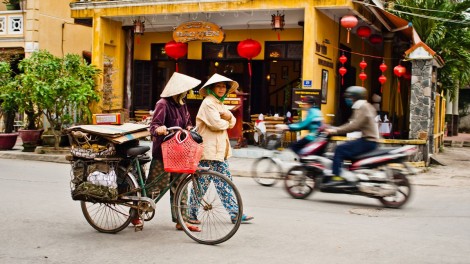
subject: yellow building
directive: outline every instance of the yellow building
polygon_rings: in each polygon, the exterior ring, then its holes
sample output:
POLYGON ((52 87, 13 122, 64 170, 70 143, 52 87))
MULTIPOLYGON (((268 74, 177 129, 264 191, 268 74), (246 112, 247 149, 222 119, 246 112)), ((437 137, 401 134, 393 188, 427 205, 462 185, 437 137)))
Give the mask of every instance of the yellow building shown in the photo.
POLYGON ((41 49, 47 50, 54 55, 61 57, 66 54, 70 53, 81 54, 85 50, 90 50, 92 43, 92 31, 90 27, 77 24, 71 16, 70 6, 68 1, 45 0, 22 0, 19 5, 10 10, 5 3, 0 3, 0 54, 19 54, 20 57, 27 56, 32 52, 41 49))
MULTIPOLYGON (((178 65, 179 72, 195 77, 203 81, 216 72, 234 79, 240 83, 240 92, 245 93, 243 112, 244 121, 249 121, 252 114, 284 115, 298 106, 293 102, 298 95, 307 92, 318 97, 323 113, 328 116, 328 123, 343 124, 351 111, 344 105, 343 92, 349 85, 363 85, 369 90, 370 100, 375 102, 383 117, 388 114, 392 137, 417 138, 417 131, 422 128, 413 128, 413 117, 409 113, 412 89, 411 79, 422 70, 413 66, 414 61, 423 60, 432 62, 429 68, 433 73, 442 64, 431 50, 425 49, 426 56, 422 57, 421 41, 408 22, 385 11, 380 1, 322 0, 279 0, 263 1, 259 0, 155 1, 97 1, 72 1, 70 5, 73 18, 88 22, 93 27, 92 63, 102 69, 111 68, 112 76, 104 75, 99 81, 100 87, 105 83, 112 85, 115 99, 107 110, 128 112, 132 117, 152 109, 167 81, 178 65), (239 43, 251 38, 261 44, 261 52, 250 60, 240 56, 238 51, 239 43), (176 60, 167 55, 165 45, 176 38, 178 42, 187 42, 187 54, 176 60), (398 78, 393 72, 398 64, 405 68, 398 78), (357 23, 347 28, 346 19, 356 19, 357 23), (343 64, 339 59, 343 54, 346 60, 343 64), (387 65, 387 70, 383 71, 383 64, 387 65), (204 30, 201 25, 210 25, 204 30), (379 78, 386 81, 381 85, 379 78)), ((199 99, 196 88, 189 96, 188 105, 193 113, 198 109, 199 99)), ((432 91, 437 91, 436 81, 426 77, 432 91)), ((424 127, 425 131, 433 132, 431 127, 424 127)))

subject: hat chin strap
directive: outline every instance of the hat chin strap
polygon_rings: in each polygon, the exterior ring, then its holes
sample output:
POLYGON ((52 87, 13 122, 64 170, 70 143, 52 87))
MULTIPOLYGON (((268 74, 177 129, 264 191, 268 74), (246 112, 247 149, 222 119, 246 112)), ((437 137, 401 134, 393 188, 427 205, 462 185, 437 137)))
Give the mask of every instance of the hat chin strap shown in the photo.
POLYGON ((208 94, 210 94, 214 96, 216 98, 221 102, 223 102, 227 96, 227 93, 222 96, 223 97, 219 97, 214 91, 211 90, 213 89, 208 88, 207 90, 208 94))

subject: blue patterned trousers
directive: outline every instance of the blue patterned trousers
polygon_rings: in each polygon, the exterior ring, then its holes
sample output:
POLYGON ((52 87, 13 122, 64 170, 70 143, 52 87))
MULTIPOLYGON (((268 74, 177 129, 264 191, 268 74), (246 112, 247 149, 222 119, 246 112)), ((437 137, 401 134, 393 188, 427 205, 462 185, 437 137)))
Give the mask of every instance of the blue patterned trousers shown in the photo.
MULTIPOLYGON (((227 210, 232 218, 234 218, 238 212, 238 205, 235 199, 234 200, 233 189, 229 185, 224 182, 221 182, 217 179, 215 179, 211 176, 207 176, 203 177, 200 177, 198 181, 202 189, 202 195, 204 195, 209 187, 209 186, 212 181, 225 209, 227 210)), ((228 167, 228 162, 225 160, 224 162, 212 160, 201 160, 199 164, 200 167, 209 167, 210 170, 218 172, 226 176, 232 181, 232 177, 228 167)), ((193 195, 195 194, 191 193, 190 198, 190 219, 197 219, 198 210, 198 206, 196 205, 197 199, 194 199, 193 195)))

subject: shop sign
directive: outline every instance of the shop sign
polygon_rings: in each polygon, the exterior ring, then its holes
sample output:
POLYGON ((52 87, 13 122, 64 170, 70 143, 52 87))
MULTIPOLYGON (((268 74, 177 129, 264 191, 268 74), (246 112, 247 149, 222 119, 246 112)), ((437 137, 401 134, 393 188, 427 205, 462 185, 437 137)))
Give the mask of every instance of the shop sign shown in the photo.
POLYGON ((320 98, 321 92, 321 90, 319 89, 303 89, 295 88, 293 89, 292 90, 292 97, 291 108, 294 109, 300 109, 301 107, 295 102, 297 102, 301 101, 301 97, 304 96, 314 96, 312 97, 316 98, 317 102, 321 102, 321 96, 320 98))
POLYGON ((180 42, 185 43, 191 41, 199 40, 202 41, 206 41, 216 43, 221 43, 225 36, 223 30, 217 25, 211 22, 195 21, 187 22, 181 24, 174 30, 173 34, 173 38, 176 42, 180 42))

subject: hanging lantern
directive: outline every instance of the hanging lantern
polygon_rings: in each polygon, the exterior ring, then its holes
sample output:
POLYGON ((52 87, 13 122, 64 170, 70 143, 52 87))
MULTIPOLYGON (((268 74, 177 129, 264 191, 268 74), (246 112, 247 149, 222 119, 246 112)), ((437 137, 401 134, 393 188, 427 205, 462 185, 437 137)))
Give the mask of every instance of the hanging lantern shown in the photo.
POLYGON ((358 21, 356 17, 351 15, 346 16, 342 17, 340 22, 342 27, 346 28, 348 32, 347 33, 347 43, 349 43, 349 37, 351 29, 357 25, 358 21))
POLYGON ((362 71, 359 75, 359 77, 362 81, 362 86, 364 86, 364 82, 367 78, 367 74, 363 72, 362 71))
POLYGON ((388 67, 387 66, 383 61, 382 63, 379 67, 382 73, 386 71, 388 67))
POLYGON ((359 64, 360 68, 363 70, 367 67, 367 63, 365 62, 364 57, 363 59, 359 64))
POLYGON ((404 66, 398 65, 394 67, 394 74, 398 77, 400 78, 406 71, 406 68, 404 66))
POLYGON ((383 85, 387 80, 386 76, 382 75, 378 78, 378 79, 381 84, 381 94, 383 91, 383 85))
POLYGON ((251 77, 252 75, 251 64, 251 60, 252 58, 257 56, 261 51, 261 45, 258 41, 251 39, 247 39, 242 41, 238 43, 237 49, 238 55, 249 60, 248 63, 249 76, 251 77))
MULTIPOLYGON (((406 72, 406 68, 404 66, 398 65, 394 67, 394 74, 399 78, 406 72)), ((397 90, 399 94, 400 92, 400 80, 398 80, 397 90)))
POLYGON ((344 67, 340 67, 338 71, 340 72, 338 73, 342 76, 341 81, 342 86, 344 83, 344 81, 343 76, 347 73, 347 69, 344 67))
POLYGON ((343 55, 339 57, 339 61, 344 65, 344 63, 348 62, 347 61, 347 57, 343 54, 343 55))
MULTIPOLYGON (((272 29, 276 31, 279 30, 281 31, 284 30, 285 21, 284 16, 286 15, 279 13, 281 12, 277 11, 276 14, 272 14, 272 18, 271 23, 272 29)), ((280 40, 280 34, 281 33, 277 32, 278 40, 280 40)))
POLYGON ((135 20, 134 20, 133 24, 134 30, 134 34, 139 35, 143 35, 145 30, 145 21, 142 21, 139 19, 135 20))
POLYGON ((369 42, 373 44, 381 44, 383 40, 382 36, 377 34, 371 34, 369 38, 369 42))
POLYGON ((356 32, 358 36, 362 38, 362 49, 364 52, 364 42, 365 38, 368 38, 371 34, 371 29, 369 27, 365 26, 360 26, 359 28, 358 26, 357 32, 356 32))
POLYGON ((183 57, 187 54, 188 48, 188 47, 187 43, 184 43, 176 42, 173 40, 165 44, 165 51, 167 55, 168 56, 176 60, 176 72, 178 72, 178 59, 183 57))

